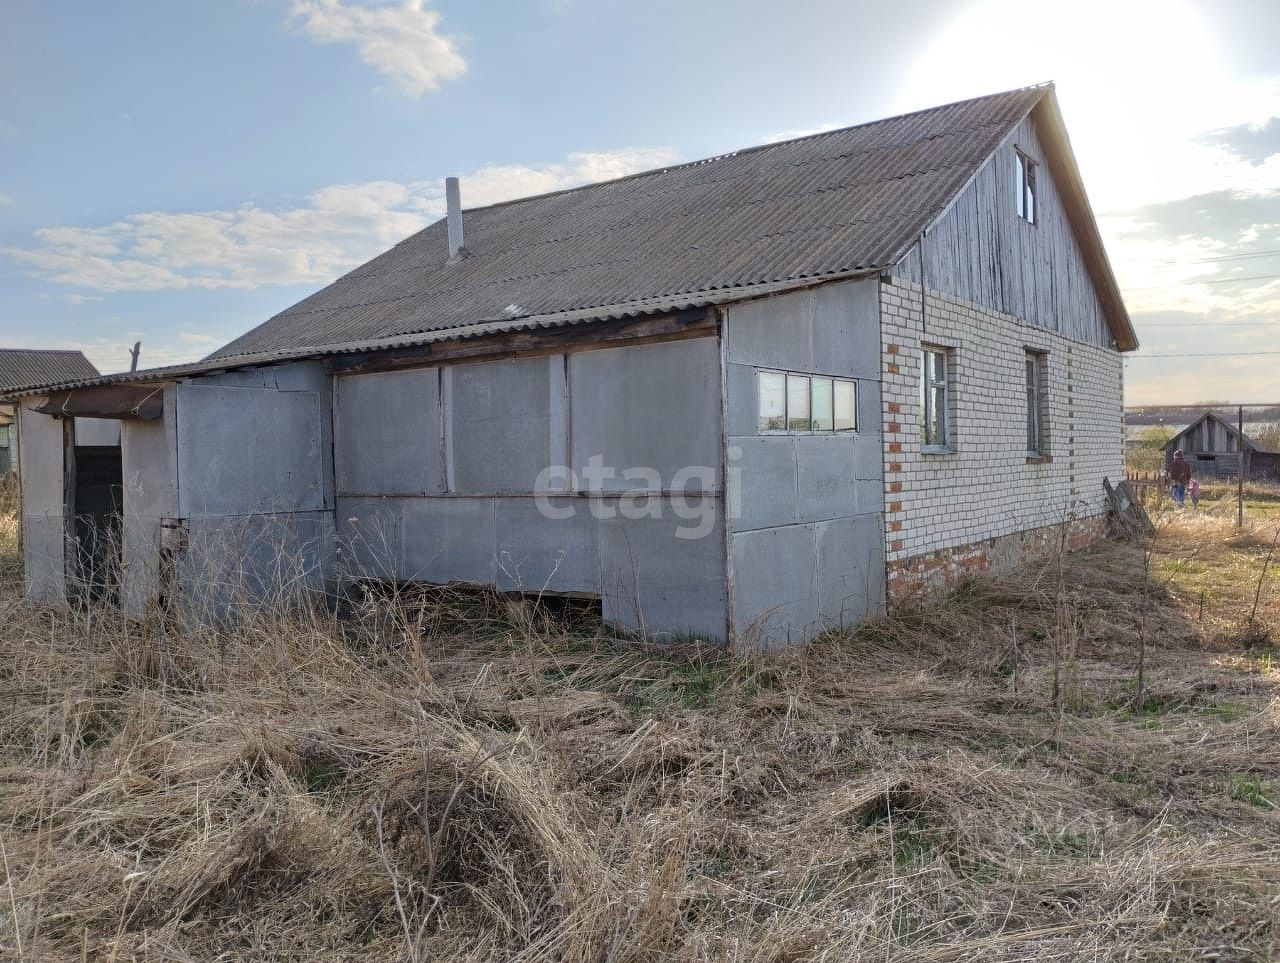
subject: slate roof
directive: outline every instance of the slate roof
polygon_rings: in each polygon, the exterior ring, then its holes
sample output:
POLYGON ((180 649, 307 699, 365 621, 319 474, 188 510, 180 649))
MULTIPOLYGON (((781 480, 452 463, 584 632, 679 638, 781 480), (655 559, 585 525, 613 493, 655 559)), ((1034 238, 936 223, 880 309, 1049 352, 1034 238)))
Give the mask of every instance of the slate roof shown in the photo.
POLYGON ((1049 84, 1010 91, 559 192, 464 210, 466 257, 449 262, 446 221, 440 220, 214 352, 200 362, 56 385, 65 389, 103 383, 154 381, 237 367, 309 357, 417 346, 443 340, 592 322, 727 303, 841 278, 875 274, 896 265, 922 232, 934 224, 1007 136, 1034 109, 1044 123, 1043 140, 1120 350, 1132 349, 1137 343, 1092 215, 1049 84))
POLYGON ((99 372, 81 351, 71 350, 0 348, 0 389, 16 389, 21 387, 82 379, 96 378, 99 372))
POLYGON ((762 283, 804 282, 889 268, 942 212, 1011 131, 1052 88, 1041 86, 998 94, 550 194, 463 211, 467 257, 449 264, 446 222, 439 221, 218 350, 210 358, 428 332, 507 320, 510 305, 526 319, 594 308, 603 317, 634 301, 682 296, 688 300, 762 283))

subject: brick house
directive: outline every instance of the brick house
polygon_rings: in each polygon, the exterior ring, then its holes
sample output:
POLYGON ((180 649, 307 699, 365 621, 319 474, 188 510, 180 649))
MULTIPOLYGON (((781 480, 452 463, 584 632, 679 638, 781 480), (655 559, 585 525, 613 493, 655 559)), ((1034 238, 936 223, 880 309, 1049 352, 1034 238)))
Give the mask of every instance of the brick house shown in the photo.
POLYGON ((456 180, 449 184, 450 215, 195 364, 45 387, 20 397, 23 442, 48 478, 23 508, 29 594, 56 601, 75 589, 66 542, 65 449, 58 418, 119 418, 124 499, 119 601, 137 616, 159 603, 201 613, 251 601, 288 555, 302 584, 326 593, 356 579, 464 583, 595 599, 610 623, 655 636, 691 634, 745 648, 777 646, 876 616, 895 600, 1045 552, 1065 536, 1073 547, 1100 534, 1106 518, 1103 478, 1123 475, 1121 354, 1137 345, 1076 167, 1051 85, 1018 90, 547 195, 462 211, 456 180))

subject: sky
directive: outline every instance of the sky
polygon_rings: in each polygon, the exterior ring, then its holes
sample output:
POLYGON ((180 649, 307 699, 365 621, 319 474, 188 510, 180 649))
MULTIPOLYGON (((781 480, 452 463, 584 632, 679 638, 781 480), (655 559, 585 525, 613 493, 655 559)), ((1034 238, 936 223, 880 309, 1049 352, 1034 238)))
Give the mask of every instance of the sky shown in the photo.
POLYGON ((126 370, 136 340, 146 367, 198 359, 442 215, 444 176, 461 176, 466 207, 542 192, 1048 80, 1054 80, 1077 159, 1142 347, 1126 361, 1126 403, 1280 402, 1273 372, 1280 360, 1280 20, 1275 0, 1073 0, 900 0, 893 7, 854 0, 635 0, 384 0, 0 0, 0 346, 81 347, 102 371, 126 370))

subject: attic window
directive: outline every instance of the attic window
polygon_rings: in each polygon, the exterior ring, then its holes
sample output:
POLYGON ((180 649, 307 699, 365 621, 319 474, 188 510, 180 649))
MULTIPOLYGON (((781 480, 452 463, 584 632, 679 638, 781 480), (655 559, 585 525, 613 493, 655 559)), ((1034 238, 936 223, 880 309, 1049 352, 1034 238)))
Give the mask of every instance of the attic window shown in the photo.
POLYGON ((1036 180, 1038 164, 1023 152, 1016 150, 1015 181, 1017 212, 1019 217, 1031 223, 1036 223, 1036 180))

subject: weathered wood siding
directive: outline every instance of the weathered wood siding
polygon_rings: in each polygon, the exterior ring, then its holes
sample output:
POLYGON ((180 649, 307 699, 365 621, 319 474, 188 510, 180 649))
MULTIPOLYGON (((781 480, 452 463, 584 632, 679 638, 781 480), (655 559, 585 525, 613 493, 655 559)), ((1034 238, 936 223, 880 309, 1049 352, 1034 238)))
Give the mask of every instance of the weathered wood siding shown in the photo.
POLYGON ((1238 438, 1226 425, 1214 418, 1206 418, 1189 427, 1179 434, 1168 447, 1170 453, 1179 448, 1188 454, 1195 453, 1238 453, 1240 449, 1238 438))
POLYGON ((922 245, 915 245, 892 272, 894 276, 1027 321, 1077 341, 1107 347, 1113 342, 1101 305, 1038 138, 1032 114, 1021 123, 956 200, 952 208, 925 237, 922 245), (1016 210, 1015 166, 1018 149, 1037 162, 1037 223, 1031 224, 1020 218, 1016 210))

